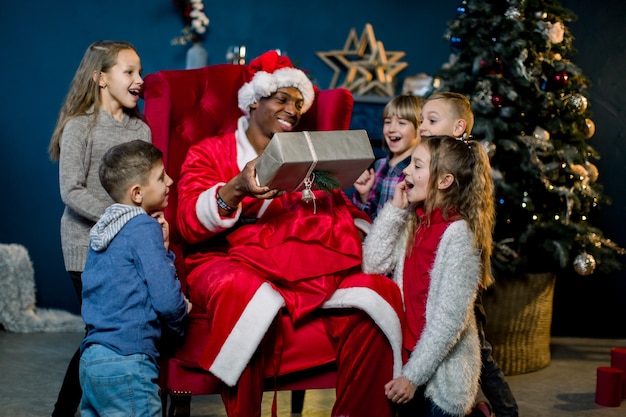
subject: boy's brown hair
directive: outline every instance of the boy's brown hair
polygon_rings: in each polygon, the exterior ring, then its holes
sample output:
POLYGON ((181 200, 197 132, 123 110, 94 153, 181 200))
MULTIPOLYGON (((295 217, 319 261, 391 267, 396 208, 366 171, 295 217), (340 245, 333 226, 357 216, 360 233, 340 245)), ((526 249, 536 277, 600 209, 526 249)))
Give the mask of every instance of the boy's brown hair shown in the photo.
POLYGON ((121 202, 129 186, 136 183, 144 184, 147 182, 150 172, 157 162, 162 159, 163 153, 151 143, 140 140, 135 140, 127 143, 120 144, 109 149, 102 158, 99 170, 99 175, 100 181, 103 187, 115 202, 121 202))

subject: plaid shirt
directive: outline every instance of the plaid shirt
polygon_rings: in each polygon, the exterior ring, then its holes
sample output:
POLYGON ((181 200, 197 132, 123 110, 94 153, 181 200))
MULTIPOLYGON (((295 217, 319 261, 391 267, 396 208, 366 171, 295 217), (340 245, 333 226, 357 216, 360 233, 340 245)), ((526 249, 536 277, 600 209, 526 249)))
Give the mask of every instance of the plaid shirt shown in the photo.
POLYGON ((352 201, 355 206, 367 214, 374 220, 378 212, 388 200, 392 199, 395 190, 395 186, 404 178, 403 171, 410 163, 411 157, 409 156, 392 167, 390 167, 389 162, 390 156, 376 160, 374 164, 375 176, 375 182, 365 203, 361 202, 358 192, 353 193, 352 201))

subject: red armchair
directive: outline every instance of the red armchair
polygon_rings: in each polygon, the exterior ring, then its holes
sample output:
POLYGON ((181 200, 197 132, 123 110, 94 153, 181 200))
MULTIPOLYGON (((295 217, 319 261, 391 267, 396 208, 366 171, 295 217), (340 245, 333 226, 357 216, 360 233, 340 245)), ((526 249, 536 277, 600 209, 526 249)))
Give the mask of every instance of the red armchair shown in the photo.
MULTIPOLYGON (((189 146, 200 139, 235 129, 237 120, 242 115, 237 105, 237 91, 243 83, 249 81, 247 67, 239 65, 221 64, 193 70, 174 70, 162 71, 146 76, 144 85, 145 117, 152 130, 153 142, 163 153, 167 173, 177 184, 180 174, 180 168, 189 146)), ((191 395, 219 394, 219 382, 217 378, 197 365, 200 349, 210 336, 205 314, 201 306, 194 306, 190 315, 187 334, 181 346, 176 347, 170 355, 165 354, 161 373, 164 402, 170 397, 171 403, 168 415, 174 416, 190 415, 191 395)), ((334 352, 330 346, 320 346, 318 341, 326 338, 300 337, 299 332, 290 325, 289 318, 285 316, 283 328, 287 329, 283 336, 284 348, 277 378, 268 370, 266 390, 293 390, 292 412, 301 412, 304 389, 331 388, 335 386, 334 352), (305 371, 293 372, 289 368, 289 355, 304 355, 319 358, 319 367, 305 371)), ((353 105, 353 97, 347 89, 318 90, 311 110, 304 114, 298 128, 302 130, 334 130, 349 129, 353 105)), ((171 245, 177 256, 177 268, 183 289, 185 291, 185 274, 183 260, 185 245, 177 230, 175 222, 178 196, 175 186, 170 191, 169 203, 165 214, 170 223, 171 245)))

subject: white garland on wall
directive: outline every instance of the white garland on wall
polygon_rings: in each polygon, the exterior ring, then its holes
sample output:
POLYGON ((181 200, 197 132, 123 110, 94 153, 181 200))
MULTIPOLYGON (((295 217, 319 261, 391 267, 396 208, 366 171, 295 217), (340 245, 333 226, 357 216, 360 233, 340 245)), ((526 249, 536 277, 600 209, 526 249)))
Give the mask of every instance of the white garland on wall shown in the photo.
POLYGON ((210 22, 210 21, 204 11, 204 5, 202 0, 173 0, 173 2, 178 8, 185 23, 185 26, 182 30, 182 35, 173 38, 171 42, 172 45, 185 45, 190 42, 196 42, 201 36, 205 34, 210 22))

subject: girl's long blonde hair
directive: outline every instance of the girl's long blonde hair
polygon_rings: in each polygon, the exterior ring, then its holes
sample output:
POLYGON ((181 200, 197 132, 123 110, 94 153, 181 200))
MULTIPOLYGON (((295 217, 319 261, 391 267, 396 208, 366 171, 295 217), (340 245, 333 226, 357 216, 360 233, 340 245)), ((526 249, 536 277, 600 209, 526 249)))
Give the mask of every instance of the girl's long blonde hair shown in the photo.
MULTIPOLYGON (((429 190, 423 206, 424 214, 419 221, 423 224, 429 221, 430 215, 436 208, 440 208, 444 216, 452 213, 456 213, 467 222, 474 236, 474 246, 480 253, 482 268, 482 275, 481 284, 486 288, 494 282, 491 270, 492 237, 495 221, 495 203, 494 188, 491 173, 491 168, 487 152, 481 144, 473 140, 465 140, 447 136, 423 137, 420 146, 426 146, 430 154, 430 167, 429 190), (454 183, 449 187, 442 190, 437 187, 438 180, 446 174, 451 174, 454 178, 454 183)), ((413 220, 413 230, 420 226, 416 215, 413 220)))
MULTIPOLYGON (((48 149, 49 155, 52 161, 57 161, 60 156, 60 143, 62 134, 67 121, 79 115, 87 114, 93 105, 94 120, 91 125, 95 124, 101 104, 99 82, 100 74, 108 72, 116 63, 118 55, 121 50, 130 49, 137 52, 131 43, 123 41, 96 41, 89 46, 84 55, 74 76, 57 120, 48 149), (96 76, 94 81, 94 73, 96 76)), ((123 109, 133 116, 140 117, 140 110, 136 107, 132 109, 123 109)))

